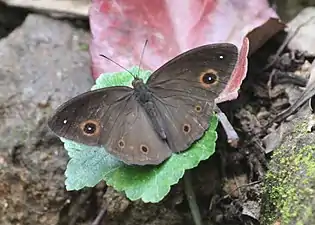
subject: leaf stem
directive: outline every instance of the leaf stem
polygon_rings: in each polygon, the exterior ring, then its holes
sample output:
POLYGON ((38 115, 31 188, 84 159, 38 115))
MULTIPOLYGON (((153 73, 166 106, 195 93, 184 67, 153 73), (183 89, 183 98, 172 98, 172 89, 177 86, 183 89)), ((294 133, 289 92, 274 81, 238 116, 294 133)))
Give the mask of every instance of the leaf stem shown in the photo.
POLYGON ((189 170, 185 172, 184 179, 184 183, 186 196, 189 204, 190 209, 195 225, 202 225, 202 221, 200 211, 197 203, 196 200, 195 194, 193 190, 191 177, 191 173, 189 170))

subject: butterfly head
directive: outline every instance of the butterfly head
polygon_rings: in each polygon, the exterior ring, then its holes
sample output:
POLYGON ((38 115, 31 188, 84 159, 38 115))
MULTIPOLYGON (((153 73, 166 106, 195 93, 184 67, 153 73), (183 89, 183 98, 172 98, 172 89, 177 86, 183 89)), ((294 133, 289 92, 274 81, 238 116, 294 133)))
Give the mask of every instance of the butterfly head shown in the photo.
POLYGON ((139 78, 140 77, 135 76, 133 81, 132 82, 132 87, 133 85, 134 89, 138 89, 142 87, 143 87, 144 84, 143 79, 139 78))

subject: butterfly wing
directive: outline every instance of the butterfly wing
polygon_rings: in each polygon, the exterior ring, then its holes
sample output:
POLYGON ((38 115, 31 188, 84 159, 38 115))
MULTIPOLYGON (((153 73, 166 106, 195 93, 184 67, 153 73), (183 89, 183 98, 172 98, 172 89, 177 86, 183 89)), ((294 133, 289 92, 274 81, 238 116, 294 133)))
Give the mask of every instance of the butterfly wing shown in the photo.
POLYGON ((128 101, 124 103, 124 109, 121 110, 122 114, 116 116, 115 128, 111 132, 111 134, 107 141, 108 151, 114 155, 118 156, 123 161, 128 164, 147 165, 149 164, 156 165, 161 163, 170 156, 172 152, 165 140, 161 139, 153 127, 152 121, 144 109, 136 100, 133 94, 128 101))
POLYGON ((162 116, 164 122, 163 127, 166 132, 167 140, 172 151, 179 152, 188 148, 192 143, 200 138, 209 127, 209 120, 213 112, 214 101, 226 85, 232 73, 237 61, 238 53, 236 46, 229 44, 214 44, 199 47, 182 54, 167 63, 151 75, 147 83, 150 90, 153 94, 153 98, 157 109, 162 116))
POLYGON ((48 124, 52 131, 61 137, 72 140, 76 142, 92 146, 104 146, 107 151, 121 160, 128 164, 158 164, 170 156, 172 152, 164 141, 160 139, 152 127, 151 121, 141 106, 135 99, 132 88, 127 87, 111 87, 100 89, 84 93, 70 100, 58 108, 54 116, 49 120, 48 124))

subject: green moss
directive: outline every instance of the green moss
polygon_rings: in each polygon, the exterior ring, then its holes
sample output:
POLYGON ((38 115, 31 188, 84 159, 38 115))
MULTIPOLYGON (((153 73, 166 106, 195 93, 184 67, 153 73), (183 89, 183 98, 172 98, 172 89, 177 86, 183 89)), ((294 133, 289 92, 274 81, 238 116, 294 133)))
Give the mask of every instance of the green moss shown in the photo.
POLYGON ((293 136, 297 134, 300 135, 307 134, 308 132, 307 130, 308 126, 308 122, 304 122, 297 124, 294 129, 294 130, 291 134, 291 136, 293 136))
POLYGON ((297 224, 304 225, 301 216, 309 219, 312 214, 312 210, 308 204, 310 199, 314 198, 314 190, 312 189, 315 185, 315 140, 304 139, 311 143, 304 143, 303 138, 307 134, 305 123, 300 123, 287 138, 286 145, 281 147, 274 151, 270 165, 270 169, 265 177, 264 196, 264 202, 262 210, 262 224, 268 225, 273 224, 275 220, 280 220, 282 225, 291 224, 297 224), (295 139, 300 141, 293 142, 295 139))

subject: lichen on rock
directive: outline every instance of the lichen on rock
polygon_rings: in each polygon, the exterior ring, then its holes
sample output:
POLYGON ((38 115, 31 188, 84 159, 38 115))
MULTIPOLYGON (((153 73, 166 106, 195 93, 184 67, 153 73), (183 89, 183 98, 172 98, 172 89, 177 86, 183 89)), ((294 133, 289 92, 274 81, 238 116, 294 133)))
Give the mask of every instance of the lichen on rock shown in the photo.
POLYGON ((289 225, 293 224, 306 225, 311 225, 315 224, 315 217, 313 213, 315 209, 315 132, 311 133, 307 133, 307 125, 309 116, 305 116, 302 118, 297 118, 290 122, 295 125, 289 134, 285 137, 283 142, 280 147, 273 152, 273 155, 269 165, 269 170, 265 177, 264 193, 262 209, 262 224, 268 225, 273 224, 277 221, 282 225, 289 225))

